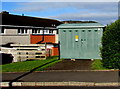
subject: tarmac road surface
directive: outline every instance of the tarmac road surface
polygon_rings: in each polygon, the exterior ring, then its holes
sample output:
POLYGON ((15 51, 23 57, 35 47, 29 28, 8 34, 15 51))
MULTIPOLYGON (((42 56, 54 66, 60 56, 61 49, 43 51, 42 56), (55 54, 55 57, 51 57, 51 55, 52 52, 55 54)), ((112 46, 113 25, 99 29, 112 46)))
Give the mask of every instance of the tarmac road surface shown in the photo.
MULTIPOLYGON (((47 72, 34 72, 22 77, 23 78, 21 78, 17 81, 26 82, 64 82, 62 81, 66 82, 70 81, 81 82, 94 82, 98 83, 107 82, 119 82, 119 71, 49 71, 47 72)), ((2 81, 5 82, 9 82, 14 79, 18 77, 23 74, 25 73, 3 73, 2 77, 2 81)))

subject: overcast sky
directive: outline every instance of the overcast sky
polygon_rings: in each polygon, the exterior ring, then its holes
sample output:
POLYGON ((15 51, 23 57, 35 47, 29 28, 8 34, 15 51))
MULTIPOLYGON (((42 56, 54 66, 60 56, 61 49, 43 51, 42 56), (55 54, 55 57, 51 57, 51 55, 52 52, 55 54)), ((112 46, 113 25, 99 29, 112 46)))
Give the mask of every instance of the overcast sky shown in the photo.
MULTIPOLYGON (((113 0, 116 2, 113 2, 110 0, 111 2, 107 2, 108 0, 104 0, 105 2, 69 2, 71 1, 67 2, 53 2, 54 0, 49 0, 50 1, 52 2, 47 2, 48 1, 48 0, 43 0, 46 1, 46 2, 12 2, 13 0, 11 2, 7 2, 10 0, 4 0, 4 2, 2 2, 2 11, 8 11, 12 14, 20 15, 24 14, 26 16, 40 17, 47 18, 56 19, 61 21, 68 20, 77 20, 75 21, 84 20, 92 20, 96 21, 105 25, 110 23, 113 22, 118 19, 118 4, 117 0, 113 0)), ((30 0, 28 1, 32 1, 34 0, 30 0)), ((66 0, 62 0, 60 1, 64 1, 66 0)), ((37 0, 39 1, 41 0, 37 0)), ((87 1, 89 0, 85 0, 87 1)))

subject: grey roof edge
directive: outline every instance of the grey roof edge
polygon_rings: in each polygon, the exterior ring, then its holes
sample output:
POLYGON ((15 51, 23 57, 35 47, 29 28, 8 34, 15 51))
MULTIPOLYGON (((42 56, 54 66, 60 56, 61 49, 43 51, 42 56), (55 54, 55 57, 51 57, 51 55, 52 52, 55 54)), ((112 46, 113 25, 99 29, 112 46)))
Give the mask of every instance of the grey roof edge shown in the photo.
POLYGON ((57 26, 58 30, 60 27, 61 29, 68 28, 97 28, 100 27, 98 28, 104 27, 106 26, 57 26))
POLYGON ((95 27, 93 28, 98 27, 96 28, 101 27, 105 27, 105 26, 99 23, 69 23, 65 24, 62 24, 56 27, 59 28, 92 28, 95 27))

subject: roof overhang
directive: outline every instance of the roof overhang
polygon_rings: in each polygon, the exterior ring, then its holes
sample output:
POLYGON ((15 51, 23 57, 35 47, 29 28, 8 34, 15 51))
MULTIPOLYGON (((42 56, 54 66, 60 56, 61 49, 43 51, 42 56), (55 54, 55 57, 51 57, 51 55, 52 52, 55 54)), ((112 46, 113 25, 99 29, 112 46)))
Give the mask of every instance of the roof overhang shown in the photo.
POLYGON ((106 26, 59 26, 56 28, 61 29, 73 28, 75 29, 80 28, 102 28, 106 26))

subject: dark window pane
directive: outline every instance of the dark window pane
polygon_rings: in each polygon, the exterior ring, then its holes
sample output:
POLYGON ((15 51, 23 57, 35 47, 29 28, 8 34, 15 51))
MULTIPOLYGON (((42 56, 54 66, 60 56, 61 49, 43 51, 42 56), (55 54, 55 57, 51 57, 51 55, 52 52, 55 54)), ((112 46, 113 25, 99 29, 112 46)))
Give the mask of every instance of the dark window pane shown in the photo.
POLYGON ((22 34, 23 32, 24 34, 24 29, 20 29, 22 34))
POLYGON ((18 33, 20 33, 20 29, 18 29, 18 33))
POLYGON ((27 29, 25 29, 25 33, 27 33, 27 29))
POLYGON ((32 29, 32 33, 35 33, 35 29, 32 29))
POLYGON ((35 33, 37 33, 37 29, 35 29, 35 33))
POLYGON ((53 33, 53 30, 49 30, 49 33, 53 33))
POLYGON ((4 28, 2 26, 1 33, 4 33, 4 28))
POLYGON ((40 29, 38 29, 38 33, 40 33, 40 29))

